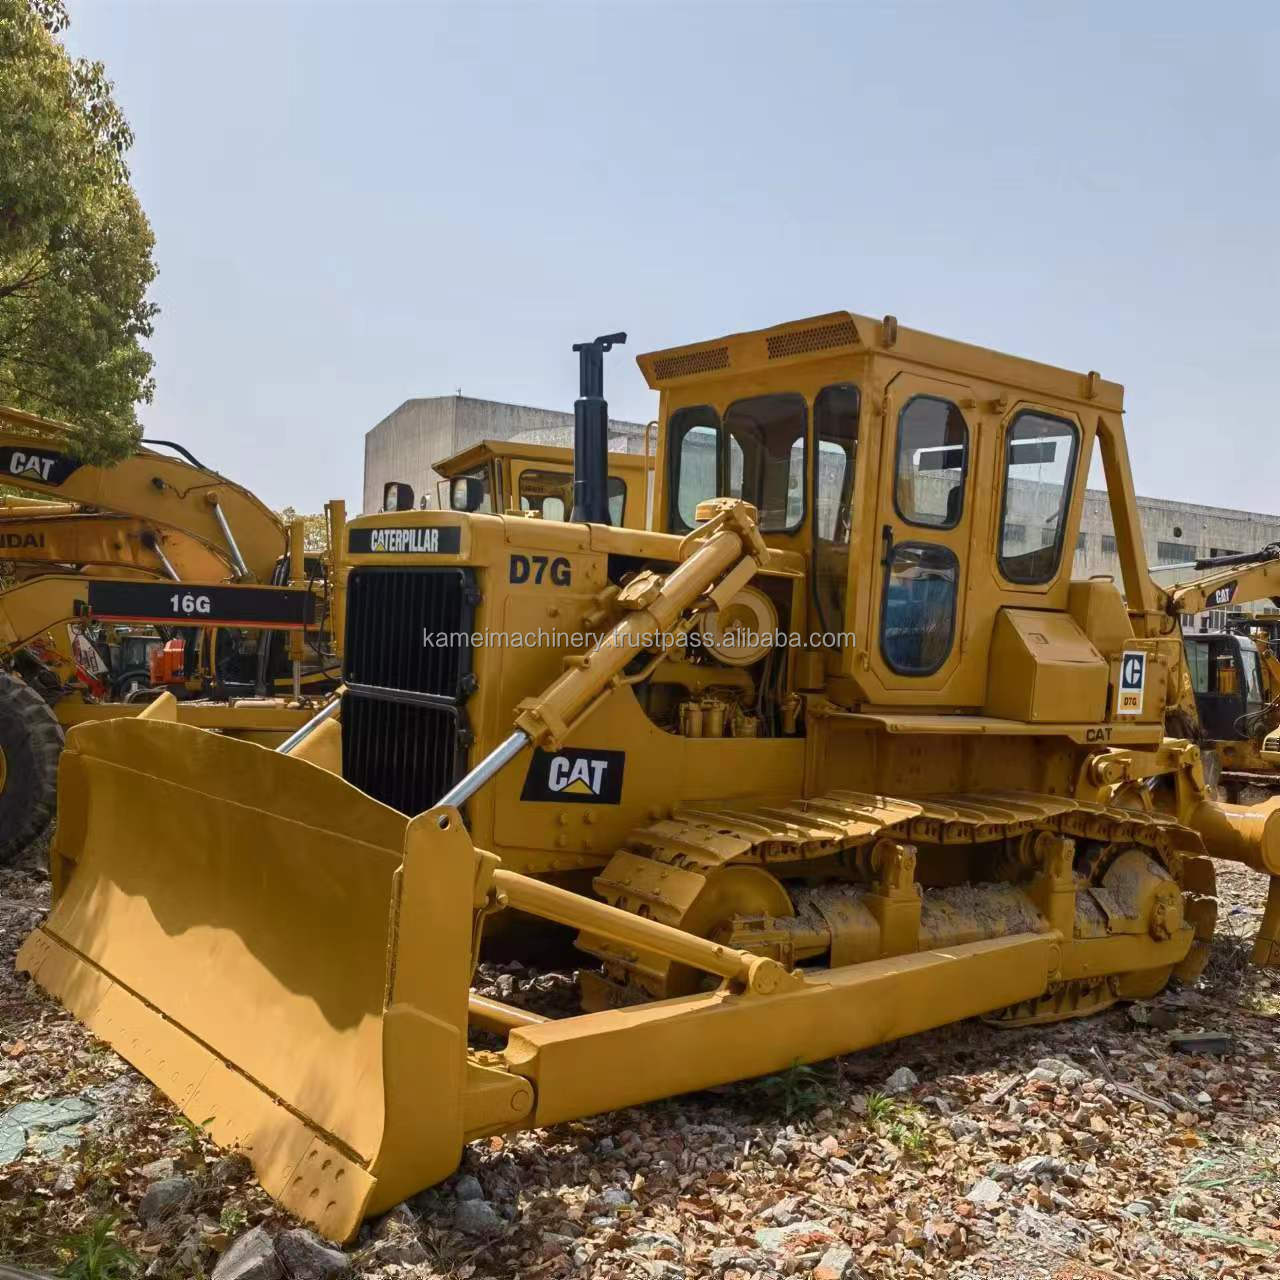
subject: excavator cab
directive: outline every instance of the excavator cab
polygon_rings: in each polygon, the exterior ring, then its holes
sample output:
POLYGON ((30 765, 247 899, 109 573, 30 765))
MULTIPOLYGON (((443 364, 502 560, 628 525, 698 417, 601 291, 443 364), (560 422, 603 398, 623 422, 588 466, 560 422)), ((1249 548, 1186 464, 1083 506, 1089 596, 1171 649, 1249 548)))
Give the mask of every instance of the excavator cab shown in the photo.
POLYGON ((1264 693, 1261 657, 1257 644, 1247 636, 1231 633, 1190 633, 1183 636, 1187 665, 1203 735, 1208 741, 1232 742, 1251 737, 1250 723, 1262 714, 1266 705, 1264 693))

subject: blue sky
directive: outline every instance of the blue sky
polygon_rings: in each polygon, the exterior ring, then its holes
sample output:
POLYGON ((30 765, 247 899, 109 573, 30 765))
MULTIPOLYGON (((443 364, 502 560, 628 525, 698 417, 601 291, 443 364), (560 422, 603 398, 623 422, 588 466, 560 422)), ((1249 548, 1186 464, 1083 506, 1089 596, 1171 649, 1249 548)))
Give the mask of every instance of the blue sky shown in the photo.
POLYGON ((315 510, 330 495, 359 501, 363 433, 405 398, 450 392, 568 409, 577 390, 572 341, 626 328, 631 344, 608 364, 606 387, 615 416, 647 420, 657 409, 631 357, 638 352, 836 309, 897 314, 902 323, 1115 378, 1126 385, 1130 444, 1140 492, 1280 513, 1277 200, 1280 184, 1280 11, 1266 4, 943 4, 391 3, 313 0, 70 0, 72 51, 104 60, 137 137, 132 172, 157 234, 157 396, 143 414, 149 433, 177 439, 275 504, 315 510))

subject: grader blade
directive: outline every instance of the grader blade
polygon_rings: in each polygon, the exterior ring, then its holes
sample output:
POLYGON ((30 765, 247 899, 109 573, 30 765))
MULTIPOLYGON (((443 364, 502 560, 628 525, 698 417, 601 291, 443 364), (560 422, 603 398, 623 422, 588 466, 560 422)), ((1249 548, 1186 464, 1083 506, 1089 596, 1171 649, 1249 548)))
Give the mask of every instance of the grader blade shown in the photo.
POLYGON ((407 820, 312 763, 184 726, 154 721, 115 721, 73 729, 62 759, 55 859, 62 889, 47 920, 23 945, 18 965, 140 1070, 219 1143, 247 1153, 267 1191, 336 1240, 350 1237, 362 1218, 451 1173, 460 1157, 476 856, 456 814, 407 820))

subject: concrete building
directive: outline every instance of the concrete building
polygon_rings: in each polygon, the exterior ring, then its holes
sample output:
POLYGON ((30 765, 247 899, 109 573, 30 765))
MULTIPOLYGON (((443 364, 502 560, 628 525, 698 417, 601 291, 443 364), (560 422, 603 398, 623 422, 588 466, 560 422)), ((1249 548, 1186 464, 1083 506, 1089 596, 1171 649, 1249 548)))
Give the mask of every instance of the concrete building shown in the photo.
MULTIPOLYGON (((366 433, 363 494, 363 512, 369 513, 381 510, 384 484, 394 481, 411 484, 420 504, 426 498, 432 507, 437 506, 437 481, 441 478, 432 465, 486 439, 513 440, 526 443, 573 447, 574 419, 571 413, 476 399, 459 395, 409 399, 366 433)), ((644 424, 611 420, 609 450, 616 452, 642 453, 644 424)))
MULTIPOLYGON (((574 418, 571 413, 455 396, 408 400, 366 433, 363 511, 379 511, 386 481, 409 482, 419 499, 436 505, 438 475, 431 464, 489 438, 572 447, 574 418)), ((1280 517, 1162 499, 1139 497, 1148 560, 1158 579, 1166 583, 1191 573, 1161 572, 1161 567, 1209 556, 1256 550, 1280 540, 1280 517)), ((1106 574, 1121 579, 1107 492, 1087 490, 1073 571, 1077 578, 1106 574)), ((642 453, 644 425, 610 420, 610 450, 618 452, 642 453)), ((1029 524, 1024 533, 1030 541, 1037 533, 1029 524)))
MULTIPOLYGON (((1161 567, 1185 563, 1199 558, 1257 551, 1269 544, 1280 542, 1280 515, 1269 515, 1140 496, 1137 500, 1143 526, 1148 561, 1157 580, 1165 585, 1194 575, 1195 570, 1176 571, 1161 567)), ((1075 578, 1109 574, 1120 581, 1120 570, 1107 492, 1090 489, 1086 494, 1073 570, 1075 578)), ((1221 626, 1222 618, 1202 615, 1193 622, 1196 627, 1221 626)), ((1260 611, 1275 611, 1268 600, 1257 604, 1260 611)), ((1233 611, 1238 612, 1250 602, 1237 601, 1233 611)))

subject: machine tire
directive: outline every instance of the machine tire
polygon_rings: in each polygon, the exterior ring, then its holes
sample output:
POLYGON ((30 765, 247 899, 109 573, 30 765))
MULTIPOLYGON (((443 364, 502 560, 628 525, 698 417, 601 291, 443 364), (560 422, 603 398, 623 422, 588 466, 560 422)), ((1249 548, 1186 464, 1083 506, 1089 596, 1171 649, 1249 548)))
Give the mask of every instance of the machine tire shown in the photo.
POLYGON ((41 694, 12 675, 0 672, 0 866, 10 865, 23 849, 46 830, 55 814, 58 764, 64 741, 63 729, 41 694))

